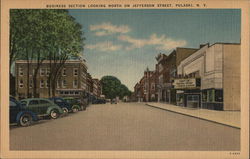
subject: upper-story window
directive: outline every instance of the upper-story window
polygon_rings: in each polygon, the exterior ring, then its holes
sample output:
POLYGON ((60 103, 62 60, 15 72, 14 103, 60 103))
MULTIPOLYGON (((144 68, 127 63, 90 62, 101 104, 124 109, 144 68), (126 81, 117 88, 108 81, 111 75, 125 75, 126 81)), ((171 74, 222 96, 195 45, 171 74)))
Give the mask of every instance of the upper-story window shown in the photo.
POLYGON ((19 81, 19 88, 23 88, 24 87, 24 83, 22 79, 20 80, 19 81))
POLYGON ((42 68, 40 70, 40 76, 44 76, 45 74, 46 69, 42 68))
POLYGON ((50 87, 49 86, 49 80, 46 80, 46 88, 50 87))
POLYGON ((63 68, 62 71, 62 76, 66 76, 66 68, 63 68))
POLYGON ((67 84, 66 80, 62 80, 62 86, 64 89, 67 85, 67 84))
POLYGON ((49 76, 50 72, 50 68, 47 68, 46 71, 46 76, 49 76))
POLYGON ((23 68, 21 67, 19 67, 19 76, 23 76, 24 75, 23 70, 23 68))
POLYGON ((40 83, 40 88, 44 88, 44 80, 41 80, 40 83))
POLYGON ((78 76, 78 68, 74 68, 73 70, 73 74, 74 76, 78 76))

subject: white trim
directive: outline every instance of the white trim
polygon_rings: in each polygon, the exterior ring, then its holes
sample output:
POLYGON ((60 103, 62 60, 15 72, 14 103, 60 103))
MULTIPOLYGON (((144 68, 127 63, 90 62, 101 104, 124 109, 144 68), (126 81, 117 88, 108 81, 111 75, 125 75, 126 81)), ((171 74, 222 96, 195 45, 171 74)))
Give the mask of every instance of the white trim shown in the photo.
POLYGON ((39 69, 40 75, 40 76, 45 76, 46 74, 46 69, 45 68, 41 68, 39 69), (43 70, 43 71, 42 72, 42 70, 43 70), (43 72, 43 75, 42 74, 43 72))
POLYGON ((18 70, 18 75, 21 76, 23 76, 24 75, 23 70, 22 66, 21 68, 20 66, 18 70), (21 73, 22 73, 22 74, 21 75, 21 73))
POLYGON ((62 74, 62 76, 66 76, 67 74, 66 72, 66 68, 62 68, 61 76, 62 74))

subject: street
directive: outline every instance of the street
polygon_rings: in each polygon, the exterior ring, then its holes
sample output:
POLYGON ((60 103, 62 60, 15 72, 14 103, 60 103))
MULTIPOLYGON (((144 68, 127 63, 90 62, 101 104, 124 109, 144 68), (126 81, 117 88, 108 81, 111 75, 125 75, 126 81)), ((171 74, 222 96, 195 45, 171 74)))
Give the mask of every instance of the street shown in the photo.
POLYGON ((214 123, 158 109, 146 106, 142 103, 127 103, 109 104, 104 104, 90 105, 86 110, 54 120, 43 120, 29 127, 21 127, 11 126, 10 131, 10 149, 13 150, 146 150, 150 151, 163 150, 169 151, 180 150, 192 150, 227 151, 240 150, 240 130, 214 123))

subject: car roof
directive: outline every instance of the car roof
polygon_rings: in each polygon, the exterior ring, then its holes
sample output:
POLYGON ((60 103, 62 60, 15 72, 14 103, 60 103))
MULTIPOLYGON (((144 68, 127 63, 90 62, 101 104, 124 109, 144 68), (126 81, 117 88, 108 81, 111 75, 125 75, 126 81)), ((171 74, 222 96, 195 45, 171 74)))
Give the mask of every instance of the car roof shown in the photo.
POLYGON ((25 98, 27 99, 23 99, 20 101, 24 101, 37 100, 45 100, 50 101, 46 98, 25 98))

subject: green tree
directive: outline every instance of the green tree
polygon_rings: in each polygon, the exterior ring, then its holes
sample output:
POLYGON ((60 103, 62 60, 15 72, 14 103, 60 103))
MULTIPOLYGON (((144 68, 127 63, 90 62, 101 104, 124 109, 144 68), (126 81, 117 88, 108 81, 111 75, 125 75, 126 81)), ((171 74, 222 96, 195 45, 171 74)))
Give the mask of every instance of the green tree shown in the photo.
POLYGON ((125 96, 130 94, 131 93, 127 87, 123 84, 121 82, 117 77, 111 76, 106 76, 102 77, 100 81, 102 86, 102 92, 105 96, 106 98, 113 99, 117 96, 121 99, 125 96))
MULTIPOLYGON (((58 75, 66 60, 72 57, 79 57, 81 52, 83 51, 84 42, 83 34, 81 25, 75 21, 75 19, 71 16, 69 14, 67 10, 46 10, 42 9, 38 10, 27 10, 11 10, 10 13, 11 30, 10 31, 10 66, 15 59, 21 59, 28 60, 27 64, 28 70, 29 68, 30 60, 36 60, 34 75, 33 76, 33 85, 34 83, 33 92, 34 96, 37 96, 37 75, 42 63, 46 60, 50 60, 50 71, 48 79, 49 89, 49 95, 51 95, 51 89, 54 96, 55 92, 55 88, 58 75)), ((27 83, 29 84, 29 80, 27 83)))

